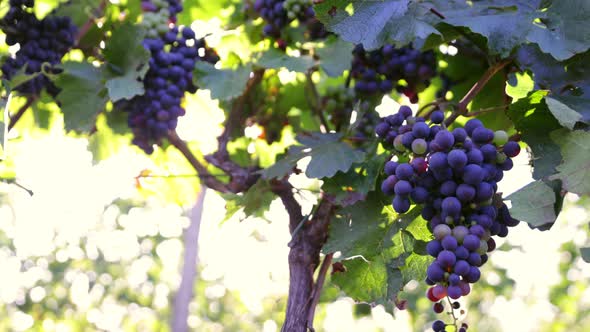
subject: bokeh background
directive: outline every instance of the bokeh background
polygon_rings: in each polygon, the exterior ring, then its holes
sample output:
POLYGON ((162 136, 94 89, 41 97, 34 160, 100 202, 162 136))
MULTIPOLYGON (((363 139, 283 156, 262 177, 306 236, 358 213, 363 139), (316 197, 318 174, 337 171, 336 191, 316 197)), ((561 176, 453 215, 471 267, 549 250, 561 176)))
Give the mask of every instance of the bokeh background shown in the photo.
MULTIPOLYGON (((165 148, 148 157, 105 130, 87 138, 65 133, 56 104, 47 103, 26 114, 21 124, 52 123, 42 128, 12 131, 7 151, 8 161, 0 163, 0 173, 17 171, 17 184, 0 182, 0 331, 169 331, 173 313, 173 303, 180 283, 185 249, 198 247, 198 269, 187 323, 195 331, 279 331, 283 320, 288 286, 287 244, 290 239, 287 216, 277 200, 261 218, 248 218, 240 211, 227 218, 224 200, 211 190, 205 194, 202 219, 193 214, 200 190, 193 170, 173 148, 165 148), (200 222, 199 242, 184 242, 183 233, 192 223, 200 222)), ((567 194, 563 211, 550 231, 531 230, 525 223, 513 229, 508 238, 498 241, 498 247, 482 271, 482 279, 462 303, 466 311, 463 316, 473 332, 518 331, 590 331, 590 266, 581 259, 578 248, 588 244, 589 200, 567 194)), ((408 300, 408 309, 389 314, 381 307, 355 303, 331 284, 328 279, 316 316, 316 331, 338 332, 355 331, 427 331, 434 318, 423 283, 410 282, 401 297, 408 300)), ((206 91, 200 91, 186 100, 187 116, 180 119, 178 131, 180 136, 205 153, 214 150, 224 113, 206 91)), ((247 58, 248 47, 240 47, 240 37, 219 30, 220 21, 212 19, 207 21, 195 21, 194 27, 210 35, 207 42, 214 46, 223 38, 225 48, 218 49, 223 58, 230 49, 247 58)), ((505 176, 500 188, 506 195, 532 181, 527 154, 515 159, 515 168, 505 176)), ((260 128, 250 127, 246 133, 250 140, 242 143, 248 152, 273 148, 256 140, 260 128)), ((297 198, 308 212, 314 202, 314 195, 302 189, 297 198)), ((296 175, 292 180, 297 188, 317 188, 317 183, 296 175)), ((396 102, 386 97, 379 109, 381 115, 392 113, 396 102)), ((281 71, 278 76, 283 83, 296 78, 293 72, 281 71)), ((0 34, 1 51, 14 52, 6 47, 0 34)), ((40 1, 40 11, 52 9, 40 1)), ((16 98, 15 105, 25 101, 16 98)), ((440 49, 451 55, 452 50, 440 49)))

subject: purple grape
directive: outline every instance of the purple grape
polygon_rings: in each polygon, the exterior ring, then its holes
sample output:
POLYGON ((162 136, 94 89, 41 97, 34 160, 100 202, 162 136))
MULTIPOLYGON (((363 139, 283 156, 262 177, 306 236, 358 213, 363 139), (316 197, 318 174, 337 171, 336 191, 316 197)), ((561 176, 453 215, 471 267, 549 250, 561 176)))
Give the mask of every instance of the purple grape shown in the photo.
POLYGON ((430 128, 426 123, 422 122, 418 122, 413 126, 412 133, 414 137, 421 138, 427 138, 430 132, 430 128))
POLYGON ((456 128, 454 129, 453 129, 452 133, 456 143, 462 143, 466 140, 467 136, 467 132, 462 128, 456 128))
POLYGON ((430 156, 429 163, 429 167, 433 169, 443 169, 448 166, 447 160, 447 156, 445 153, 441 152, 436 152, 430 156))
POLYGON ((470 265, 479 267, 480 266, 482 265, 482 256, 475 252, 471 253, 470 253, 468 258, 467 261, 468 261, 470 265))
POLYGON ((479 248, 480 244, 480 240, 477 236, 473 235, 470 234, 465 237, 462 245, 470 251, 475 251, 479 248))
MULTIPOLYGON (((453 267, 456 261, 456 258, 455 254, 451 251, 447 250, 442 250, 437 257, 437 261, 439 265, 443 268, 453 267)), ((478 243, 479 245, 479 241, 478 239, 478 243)))
POLYGON ((475 164, 470 164, 465 167, 463 178, 464 182, 468 184, 475 185, 479 184, 483 179, 484 178, 484 174, 483 169, 479 166, 475 164))
POLYGON ((376 133, 379 137, 384 138, 386 137, 390 129, 391 128, 389 124, 385 122, 380 122, 380 123, 376 125, 375 130, 376 133))
POLYGON ((440 320, 436 320, 432 325, 432 330, 433 328, 434 332, 444 332, 446 326, 444 322, 440 320))
POLYGON ((469 234, 469 230, 464 226, 460 225, 453 228, 452 233, 459 243, 462 243, 465 237, 465 236, 469 234))
POLYGON ((447 180, 441 184, 440 190, 439 190, 442 195, 445 196, 453 196, 455 193, 457 188, 457 184, 453 181, 451 180, 447 180))
POLYGON ((520 153, 520 147, 518 143, 513 141, 508 141, 503 147, 503 151, 508 157, 512 158, 516 156, 520 153))
POLYGON ((455 254, 458 259, 466 260, 468 259, 470 254, 468 250, 463 246, 461 245, 462 246, 458 246, 455 250, 455 254))
POLYGON ((449 277, 449 284, 455 286, 459 284, 460 280, 460 276, 454 273, 451 273, 449 277))
POLYGON ((477 185, 477 192, 476 196, 477 200, 481 202, 489 200, 493 196, 494 192, 493 186, 486 182, 482 182, 477 185))
POLYGON ((462 291, 460 287, 458 286, 449 286, 447 291, 448 295, 451 299, 459 299, 462 295, 462 291))
POLYGON ((418 204, 425 203, 430 195, 428 191, 425 188, 418 186, 413 189, 413 190, 410 195, 411 199, 416 203, 418 204))
POLYGON ((483 123, 480 120, 476 119, 469 119, 471 120, 467 121, 464 127, 464 128, 469 136, 472 136, 472 132, 477 128, 483 127, 483 123))
POLYGON ((458 260, 455 265, 454 268, 454 273, 455 273, 461 276, 465 276, 469 274, 470 272, 470 266, 466 261, 462 260, 458 260))
POLYGON ((409 181, 401 180, 399 182, 398 180, 394 187, 394 191, 396 195, 406 196, 410 194, 412 191, 412 186, 409 181))
POLYGON ((457 248, 458 244, 456 239, 451 235, 446 235, 441 242, 443 248, 446 250, 454 251, 457 248))
POLYGON ((426 273, 428 278, 433 281, 436 282, 442 281, 444 277, 444 272, 442 268, 438 265, 436 264, 432 264, 428 266, 426 273))
POLYGON ((426 250, 429 255, 435 257, 437 257, 439 253, 443 250, 440 241, 436 240, 431 240, 433 241, 429 241, 426 246, 426 250))
POLYGON ((408 211, 411 205, 409 200, 408 198, 396 195, 393 200, 392 203, 394 210, 399 213, 404 213, 408 211))
POLYGON ((398 165, 398 163, 394 161, 389 161, 385 164, 384 168, 385 174, 388 175, 394 175, 395 173, 395 171, 398 165))
POLYGON ((395 173, 398 179, 404 180, 408 180, 414 175, 414 171, 411 165, 407 163, 402 163, 397 166, 395 173))
POLYGON ((459 213, 461 210, 461 204, 459 200, 455 197, 446 197, 442 202, 441 208, 442 210, 450 215, 454 215, 459 213))
POLYGON ((481 275, 479 268, 478 268, 474 266, 470 267, 469 273, 465 276, 465 281, 469 282, 470 283, 474 283, 478 281, 480 279, 481 275))
POLYGON ((448 153, 447 159, 449 166, 455 169, 461 169, 466 166, 467 162, 468 162, 468 158, 464 151, 457 149, 453 150, 448 153))
POLYGON ((484 144, 488 143, 492 141, 494 137, 494 132, 484 127, 477 127, 479 128, 475 128, 471 134, 473 141, 479 144, 484 144))
POLYGON ((449 149, 453 146, 454 142, 454 138, 452 134, 449 132, 445 130, 440 130, 436 135, 434 139, 431 144, 432 149, 436 151, 445 151, 449 149))
POLYGON ((430 119, 433 123, 437 124, 441 124, 444 120, 444 112, 440 111, 441 110, 437 110, 431 113, 433 114, 430 115, 430 119))
POLYGON ((398 181, 395 175, 391 175, 388 177, 382 182, 381 187, 382 192, 387 195, 392 195, 395 193, 394 189, 396 184, 398 181))
POLYGON ((457 187, 456 194, 457 198, 462 202, 469 202, 473 200, 474 199, 476 194, 476 190, 471 186, 467 184, 461 184, 457 187))

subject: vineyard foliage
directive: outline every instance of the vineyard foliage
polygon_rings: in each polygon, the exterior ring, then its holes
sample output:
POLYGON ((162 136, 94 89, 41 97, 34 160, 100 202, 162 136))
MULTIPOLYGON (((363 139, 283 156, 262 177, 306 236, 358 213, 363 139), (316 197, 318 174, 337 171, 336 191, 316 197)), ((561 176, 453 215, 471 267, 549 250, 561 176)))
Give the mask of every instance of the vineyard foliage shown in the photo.
MULTIPOLYGON (((192 198, 198 183, 220 192, 226 201, 227 219, 237 212, 247 216, 263 216, 275 199, 280 198, 289 214, 294 243, 309 241, 333 263, 332 283, 356 301, 384 305, 389 311, 404 306, 404 286, 412 280, 432 279, 433 256, 458 271, 454 256, 441 258, 439 252, 457 249, 449 229, 435 226, 446 223, 453 227, 452 235, 467 248, 463 262, 476 253, 460 281, 449 281, 450 270, 440 271, 443 287, 433 286, 435 303, 453 290, 467 296, 469 283, 479 280, 479 269, 496 243, 489 236, 503 233, 514 218, 528 223, 530 228, 549 232, 561 210, 566 193, 590 195, 590 1, 453 0, 317 1, 230 0, 210 1, 137 0, 27 1, 0 1, 2 37, 2 107, 5 116, 0 120, 1 178, 9 182, 18 181, 18 172, 11 161, 11 141, 30 134, 62 130, 70 135, 88 137, 95 162, 107 159, 124 146, 135 146, 159 163, 178 165, 174 170, 199 175, 170 183, 159 193, 167 199, 187 204, 192 198), (177 134, 177 127, 189 128, 208 112, 186 101, 196 95, 214 98, 225 115, 214 152, 177 134), (510 176, 511 163, 518 151, 530 161, 534 181, 504 198, 496 183, 510 176), (468 212, 502 219, 502 230, 455 228, 455 223, 476 226, 468 212), (434 169, 435 153, 447 154, 450 166, 431 176, 435 184, 424 185, 420 174, 434 169), (302 211, 295 198, 300 191, 313 193, 318 202, 310 211, 302 211), (462 242, 475 234, 487 244, 462 242), (443 246, 436 251, 426 244, 440 240, 443 246), (479 162, 467 152, 484 152, 479 162), (413 163, 408 175, 399 168, 413 163), (430 210, 442 215, 436 224, 430 210), (467 172, 476 168, 475 180, 467 172)), ((580 248, 580 254, 590 261, 589 248, 580 248)))

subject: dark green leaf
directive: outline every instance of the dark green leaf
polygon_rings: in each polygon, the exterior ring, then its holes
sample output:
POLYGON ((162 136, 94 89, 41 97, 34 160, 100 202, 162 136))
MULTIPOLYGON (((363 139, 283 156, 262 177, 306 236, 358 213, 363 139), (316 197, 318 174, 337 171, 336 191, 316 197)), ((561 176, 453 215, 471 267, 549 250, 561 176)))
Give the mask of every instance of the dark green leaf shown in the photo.
POLYGON ((235 70, 227 69, 217 69, 211 64, 203 62, 197 62, 193 77, 195 82, 200 88, 211 90, 211 96, 216 99, 226 100, 240 96, 243 92, 245 86, 249 79, 251 71, 251 66, 247 66, 239 67, 235 70))
POLYGON ((586 195, 590 194, 590 132, 578 130, 570 131, 564 130, 555 131, 551 133, 551 137, 561 148, 561 153, 563 157, 563 162, 556 167, 558 173, 550 177, 550 179, 559 179, 563 182, 563 186, 565 190, 581 195, 586 195))
POLYGON ((441 20, 431 13, 426 5, 407 0, 371 1, 359 1, 327 0, 315 6, 316 15, 326 26, 329 30, 335 32, 344 40, 357 44, 362 43, 366 49, 375 49, 390 42, 399 46, 407 44, 417 39, 426 39, 429 35, 439 33, 432 25, 441 20), (353 16, 348 12, 349 6, 352 6, 353 16))
POLYGON ((143 47, 142 42, 144 35, 144 31, 137 26, 126 24, 121 27, 115 29, 104 51, 105 59, 107 61, 106 72, 107 79, 106 84, 110 98, 114 102, 123 99, 130 99, 137 95, 142 95, 144 92, 143 82, 141 81, 149 69, 148 63, 150 58, 150 52, 143 47))
POLYGON ((263 217, 265 212, 268 211, 269 207, 275 196, 271 190, 268 182, 264 181, 259 181, 252 186, 249 190, 242 194, 223 194, 227 204, 226 209, 227 207, 225 221, 243 208, 246 217, 254 216, 257 217, 263 217))
POLYGON ((316 64, 313 58, 309 56, 292 57, 276 49, 269 49, 268 51, 264 52, 257 62, 257 65, 266 68, 271 68, 276 69, 285 68, 291 71, 300 72, 305 72, 316 64))
POLYGON ((556 201, 554 190, 541 180, 537 180, 520 189, 506 198, 506 200, 510 200, 512 205, 510 209, 510 214, 515 218, 519 220, 525 221, 534 227, 555 222, 556 216, 554 206, 556 201))
POLYGON ((63 16, 70 17, 74 23, 74 24, 81 28, 92 16, 94 11, 100 6, 101 0, 78 0, 65 3, 60 5, 56 11, 55 15, 59 16, 63 16))
POLYGON ((66 62, 63 64, 64 72, 60 74, 56 83, 61 90, 56 99, 62 104, 61 109, 64 115, 64 119, 66 130, 89 131, 93 128, 97 114, 104 110, 107 99, 105 88, 101 80, 101 69, 93 66, 92 64, 83 62, 66 62))
POLYGON ((546 97, 545 101, 551 112, 559 122, 563 126, 571 130, 573 129, 578 122, 584 122, 589 125, 590 121, 590 99, 581 97, 565 96, 557 96, 555 97, 546 97))
POLYGON ((331 38, 324 47, 317 50, 317 53, 320 59, 320 67, 330 76, 336 77, 341 75, 346 70, 350 69, 352 58, 352 52, 354 45, 338 38, 331 38))
POLYGON ((546 177, 555 173, 555 168, 561 161, 561 155, 559 147, 549 136, 548 133, 561 127, 546 105, 544 99, 547 93, 546 91, 537 91, 530 94, 527 98, 523 98, 509 106, 508 114, 514 123, 516 127, 522 134, 522 139, 532 150, 533 177, 537 179, 547 178, 546 177))
POLYGON ((585 248, 580 248, 580 253, 582 257, 582 258, 586 263, 590 263, 590 247, 583 247, 585 248))
POLYGON ((324 134, 314 133, 309 135, 300 135, 296 139, 305 147, 296 149, 291 149, 286 157, 280 160, 274 165, 262 171, 263 177, 268 179, 283 176, 290 172, 293 167, 295 167, 298 161, 305 157, 312 157, 305 172, 308 178, 319 178, 332 177, 339 171, 347 172, 354 163, 362 161, 364 157, 364 153, 354 149, 349 145, 341 141, 341 134, 324 134))

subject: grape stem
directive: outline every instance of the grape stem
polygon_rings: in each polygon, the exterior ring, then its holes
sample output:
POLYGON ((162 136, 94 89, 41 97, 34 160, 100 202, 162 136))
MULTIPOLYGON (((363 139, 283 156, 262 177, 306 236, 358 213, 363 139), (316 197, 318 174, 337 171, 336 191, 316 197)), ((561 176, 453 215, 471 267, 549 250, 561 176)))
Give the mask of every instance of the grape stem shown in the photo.
MULTIPOLYGON (((424 105, 417 111, 416 116, 420 116, 425 118, 429 118, 430 114, 436 110, 440 105, 443 105, 447 102, 442 98, 426 104, 424 105)), ((444 110, 444 105, 443 108, 444 110)))
POLYGON ((505 110, 510 104, 504 104, 504 105, 493 107, 480 109, 480 110, 472 112, 465 114, 466 117, 473 117, 478 115, 483 114, 490 112, 501 110, 505 110))
POLYGON ((488 69, 459 102, 457 106, 450 116, 444 122, 445 126, 449 126, 460 116, 465 116, 467 113, 467 107, 470 102, 478 95, 488 82, 495 74, 507 65, 512 62, 512 59, 505 59, 488 68, 488 69))
POLYGON ((313 327, 313 323, 315 314, 315 310, 319 301, 320 296, 325 280, 327 273, 332 261, 334 253, 330 253, 325 256, 319 271, 312 293, 311 304, 309 310, 307 324, 308 329, 312 332, 316 332, 313 327))
POLYGON ((90 17, 80 29, 77 36, 76 35, 75 45, 78 45, 81 39, 82 39, 95 23, 95 19, 96 19, 98 15, 102 14, 106 6, 106 1, 102 0, 96 10, 97 15, 94 15, 90 17))
POLYGON ((321 108, 321 104, 320 97, 314 82, 313 83, 312 75, 314 71, 313 68, 306 73, 306 80, 308 89, 310 93, 306 95, 307 100, 313 112, 317 115, 320 120, 322 126, 321 127, 322 133, 330 132, 330 128, 321 108))
POLYGON ((446 298, 448 302, 450 307, 450 311, 449 313, 452 317, 454 321, 453 322, 453 326, 454 324, 456 331, 457 329, 457 319, 454 313, 454 311, 451 300, 449 296, 446 296, 446 298))
POLYGON ((38 97, 36 96, 32 96, 28 98, 27 97, 26 103, 20 107, 18 111, 12 116, 10 116, 10 122, 7 129, 9 131, 13 128, 23 115, 28 108, 36 101, 38 97))

